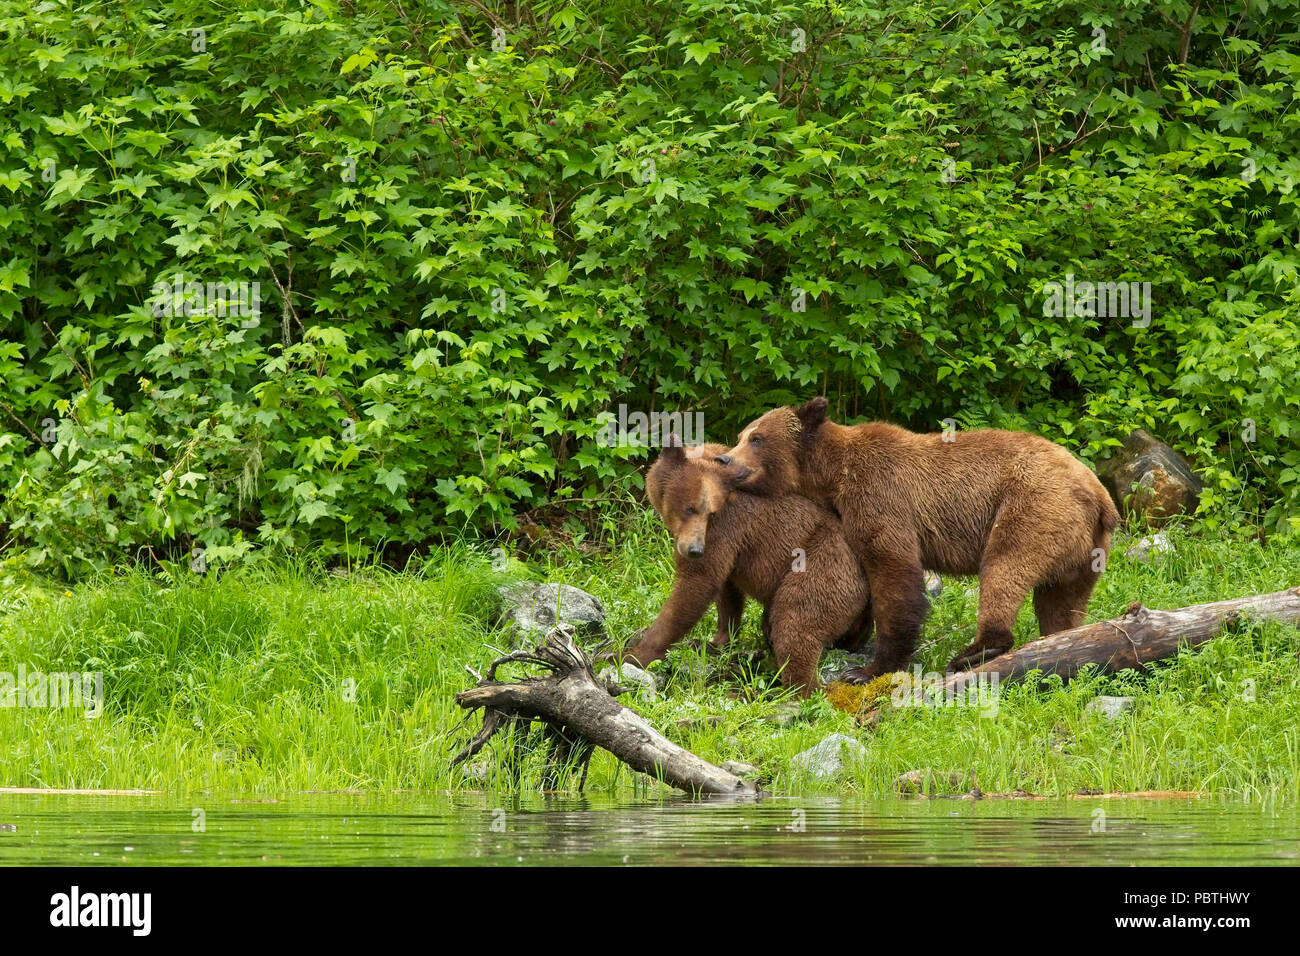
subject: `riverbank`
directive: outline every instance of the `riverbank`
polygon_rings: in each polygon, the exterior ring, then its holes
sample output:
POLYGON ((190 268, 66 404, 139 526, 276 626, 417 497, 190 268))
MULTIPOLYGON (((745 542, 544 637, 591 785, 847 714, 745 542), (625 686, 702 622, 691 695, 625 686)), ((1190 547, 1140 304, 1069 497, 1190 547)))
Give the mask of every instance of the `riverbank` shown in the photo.
MULTIPOLYGON (((404 574, 368 567, 340 576, 302 562, 256 565, 224 573, 123 573, 68 587, 10 574, 0 590, 0 673, 103 675, 98 718, 77 707, 0 706, 0 787, 127 789, 267 795, 316 790, 474 790, 503 786, 497 743, 489 746, 470 774, 450 766, 450 754, 475 730, 452 700, 509 640, 493 623, 496 585, 523 577, 569 583, 597 595, 606 608, 608 632, 621 643, 650 622, 672 583, 667 541, 649 516, 609 548, 552 551, 544 560, 494 571, 492 557, 467 546, 441 552, 404 574)), ((1300 797, 1300 633, 1275 623, 1252 624, 1147 673, 1081 678, 1064 687, 1002 686, 995 707, 888 707, 879 723, 867 729, 818 695, 804 704, 788 701, 767 666, 748 667, 760 646, 757 606, 750 604, 743 633, 723 660, 705 659, 700 649, 713 624, 707 617, 689 643, 658 665, 664 684, 654 699, 627 701, 676 741, 714 762, 737 760, 758 766, 770 790, 879 797, 894 793, 896 778, 915 769, 955 773, 951 789, 1062 795, 1086 791, 1177 791, 1290 801, 1300 797), (792 766, 792 757, 837 732, 861 742, 865 756, 835 777, 820 779, 792 766), (1100 695, 1131 697, 1132 707, 1111 718, 1087 706, 1100 695)), ((1155 561, 1125 557, 1122 539, 1090 607, 1090 620, 1115 616, 1136 599, 1152 607, 1174 607, 1300 585, 1300 539, 1232 539, 1169 531, 1169 549, 1155 561)), ((977 608, 976 580, 951 578, 934 601, 918 659, 924 669, 936 669, 970 639, 977 608)), ((654 793, 658 786, 598 753, 587 781, 589 791, 614 794, 654 793)), ((1016 628, 1019 642, 1036 633, 1028 603, 1016 628)))

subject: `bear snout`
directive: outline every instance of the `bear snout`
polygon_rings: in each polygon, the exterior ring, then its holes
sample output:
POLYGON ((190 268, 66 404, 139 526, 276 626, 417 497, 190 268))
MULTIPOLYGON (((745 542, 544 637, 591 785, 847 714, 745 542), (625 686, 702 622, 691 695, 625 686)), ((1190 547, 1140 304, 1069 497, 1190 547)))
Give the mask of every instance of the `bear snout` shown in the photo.
POLYGON ((679 537, 676 542, 676 550, 681 556, 693 559, 697 559, 704 555, 705 547, 705 540, 702 535, 690 540, 679 537))
POLYGON ((753 469, 736 461, 731 453, 715 456, 714 461, 725 468, 728 480, 732 482, 741 482, 753 476, 753 469))

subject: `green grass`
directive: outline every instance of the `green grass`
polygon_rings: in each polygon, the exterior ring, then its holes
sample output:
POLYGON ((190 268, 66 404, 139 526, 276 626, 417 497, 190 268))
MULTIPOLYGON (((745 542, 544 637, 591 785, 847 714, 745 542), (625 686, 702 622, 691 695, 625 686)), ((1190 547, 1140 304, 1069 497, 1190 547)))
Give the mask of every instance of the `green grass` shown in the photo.
MULTIPOLYGON (((612 547, 554 550, 546 561, 493 573, 488 555, 469 546, 447 549, 405 574, 366 567, 342 579, 307 562, 253 565, 220 575, 123 573, 65 589, 35 579, 9 577, 0 589, 0 670, 103 671, 106 713, 95 721, 72 709, 0 708, 0 786, 128 788, 268 794, 307 790, 457 790, 468 785, 449 757, 478 724, 465 724, 451 697, 473 683, 464 665, 481 670, 507 642, 491 623, 494 585, 513 577, 559 580, 588 589, 606 603, 610 633, 620 642, 651 621, 672 582, 667 539, 651 516, 641 514, 610 537, 612 547)), ((770 718, 789 707, 769 669, 744 682, 703 675, 701 645, 713 626, 706 618, 686 645, 660 665, 669 681, 656 701, 630 701, 655 725, 708 760, 740 759, 761 766, 773 791, 888 794, 897 775, 913 769, 973 771, 982 790, 1065 794, 1087 787, 1111 791, 1178 790, 1289 800, 1300 796, 1300 634, 1277 623, 1258 623, 1143 675, 1085 676, 1064 687, 1004 686, 995 719, 968 708, 889 709, 877 727, 864 729, 817 695, 786 726, 770 718), (837 781, 821 782, 790 773, 790 758, 834 731, 858 737, 868 748, 867 758, 837 781), (1136 696, 1136 709, 1115 723, 1084 710, 1089 700, 1102 693, 1136 696), (688 727, 677 722, 707 716, 717 721, 688 727)), ((1172 607, 1300 585, 1300 539, 1267 543, 1173 531, 1173 550, 1161 564, 1131 563, 1120 540, 1090 609, 1090 618, 1114 617, 1135 599, 1154 607, 1172 607)), ((971 638, 977 605, 973 579, 948 579, 926 626, 919 662, 935 670, 971 638)), ((596 756, 587 789, 627 794, 659 790, 603 753, 596 756)), ((751 604, 732 659, 758 648, 758 608, 751 604)), ((505 786, 500 742, 485 750, 491 786, 505 786)), ((1016 630, 1022 642, 1036 633, 1028 603, 1016 630)))

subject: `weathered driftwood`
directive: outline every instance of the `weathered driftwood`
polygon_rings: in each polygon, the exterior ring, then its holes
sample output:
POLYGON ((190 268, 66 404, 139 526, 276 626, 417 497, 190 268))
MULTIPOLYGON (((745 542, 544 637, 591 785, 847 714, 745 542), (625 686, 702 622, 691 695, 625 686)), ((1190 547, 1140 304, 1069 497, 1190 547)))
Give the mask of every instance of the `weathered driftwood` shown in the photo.
POLYGON ((757 794, 755 785, 709 763, 669 741, 640 716, 614 699, 627 689, 597 680, 589 657, 577 646, 568 627, 560 626, 549 631, 543 644, 532 650, 517 651, 495 660, 477 687, 456 694, 456 704, 469 710, 483 708, 483 726, 453 761, 453 766, 475 755, 497 731, 511 723, 516 727, 515 740, 520 741, 518 722, 544 721, 548 735, 566 760, 586 761, 593 745, 605 749, 634 770, 649 774, 675 787, 693 793, 741 795, 757 794), (536 665, 550 672, 546 677, 527 677, 515 682, 496 681, 496 670, 511 661, 536 665))
POLYGON ((972 675, 997 673, 999 681, 1017 680, 1034 671, 1068 680, 1086 665, 1097 664, 1103 673, 1144 667, 1147 663, 1174 655, 1181 645, 1196 646, 1207 642, 1247 618, 1279 620, 1300 627, 1300 587, 1277 592, 1167 610, 1152 610, 1134 602, 1121 617, 1053 634, 989 660, 973 670, 948 676, 944 689, 971 682, 972 675))

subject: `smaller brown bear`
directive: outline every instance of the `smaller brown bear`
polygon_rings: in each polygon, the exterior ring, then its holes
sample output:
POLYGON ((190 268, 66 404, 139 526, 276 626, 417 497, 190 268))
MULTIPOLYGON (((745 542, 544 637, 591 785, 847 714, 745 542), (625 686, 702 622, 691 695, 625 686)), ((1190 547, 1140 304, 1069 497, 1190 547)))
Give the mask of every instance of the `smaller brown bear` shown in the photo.
POLYGON ((1012 625, 1030 591, 1042 636, 1082 625, 1090 596, 1103 569, 1119 514, 1093 471, 1061 447, 1039 436, 1013 431, 975 430, 956 435, 918 434, 881 422, 846 426, 827 421, 827 399, 817 397, 799 408, 784 407, 770 411, 744 428, 736 447, 718 459, 735 487, 773 496, 799 492, 833 508, 840 518, 842 533, 867 573, 879 631, 875 658, 869 667, 848 672, 840 678, 865 682, 909 664, 927 607, 922 586, 923 567, 949 574, 979 574, 980 594, 976 639, 949 663, 952 671, 970 668, 1013 647, 1012 625))
POLYGON ((855 649, 870 635, 872 624, 867 580, 841 533, 833 513, 796 494, 765 497, 733 492, 714 458, 726 450, 722 445, 701 445, 688 452, 670 442, 650 470, 645 484, 652 505, 662 518, 675 541, 675 578, 672 592, 655 620, 626 657, 643 667, 660 658, 696 624, 715 600, 718 604, 718 629, 712 644, 721 647, 738 628, 746 594, 765 604, 763 632, 782 667, 782 682, 807 697, 818 685, 816 669, 822 649, 836 645, 855 649))

